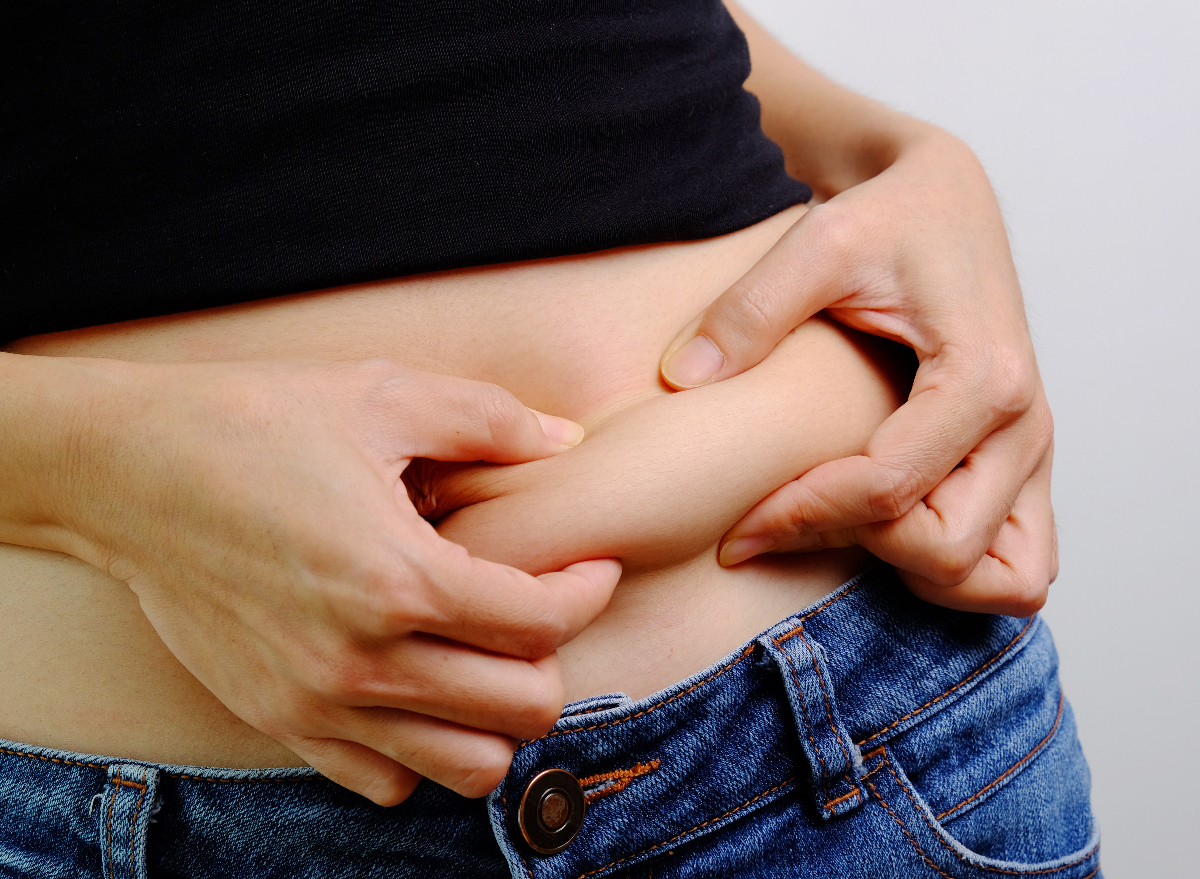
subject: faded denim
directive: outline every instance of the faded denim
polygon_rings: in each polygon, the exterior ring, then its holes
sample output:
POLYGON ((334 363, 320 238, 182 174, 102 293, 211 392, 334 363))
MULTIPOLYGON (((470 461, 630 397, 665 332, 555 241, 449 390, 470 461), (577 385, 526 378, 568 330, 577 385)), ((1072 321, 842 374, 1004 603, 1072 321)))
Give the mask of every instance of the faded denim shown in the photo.
POLYGON ((165 766, 0 742, 0 876, 44 879, 350 877, 464 877, 538 879, 614 876, 661 879, 708 877, 892 877, 1100 879, 1098 831, 1089 806, 1089 775, 1058 680, 1053 642, 1044 622, 948 611, 916 601, 886 568, 876 567, 699 674, 636 703, 618 694, 572 704, 549 735, 520 745, 507 778, 486 800, 466 800, 426 780, 403 805, 381 809, 306 769, 238 770, 165 766), (530 778, 554 766, 568 770, 583 782, 588 804, 579 837, 559 854, 538 855, 522 840, 514 810, 530 778))

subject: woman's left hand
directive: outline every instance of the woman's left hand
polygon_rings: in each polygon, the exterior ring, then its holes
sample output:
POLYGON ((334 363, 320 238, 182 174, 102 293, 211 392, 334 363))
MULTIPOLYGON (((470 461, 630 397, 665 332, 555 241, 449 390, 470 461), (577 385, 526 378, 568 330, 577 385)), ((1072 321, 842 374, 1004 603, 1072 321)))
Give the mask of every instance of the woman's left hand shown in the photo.
POLYGON ((920 363, 909 400, 874 433, 862 455, 822 464, 765 498, 726 534, 721 550, 721 563, 731 565, 758 554, 860 544, 898 568, 907 585, 922 598, 953 608, 1026 615, 1039 609, 1057 572, 1057 551, 1050 495, 1052 420, 1035 359, 1018 282, 998 204, 978 160, 960 141, 931 126, 916 126, 883 172, 840 192, 802 217, 766 256, 685 329, 663 355, 662 375, 676 389, 727 379, 755 366, 794 328, 821 309, 847 325, 904 343, 915 351, 920 363))

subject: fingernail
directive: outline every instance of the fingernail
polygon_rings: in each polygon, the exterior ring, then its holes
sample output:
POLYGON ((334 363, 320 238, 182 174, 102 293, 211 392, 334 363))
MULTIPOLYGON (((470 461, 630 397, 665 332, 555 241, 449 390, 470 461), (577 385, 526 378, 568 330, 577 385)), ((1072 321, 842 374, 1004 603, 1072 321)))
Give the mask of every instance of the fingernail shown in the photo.
POLYGON ((763 537, 748 537, 735 539, 724 544, 719 550, 719 561, 721 565, 726 567, 735 565, 750 558, 771 550, 774 545, 772 541, 763 537))
POLYGON ((538 419, 544 433, 551 440, 564 446, 575 447, 581 442, 585 434, 584 427, 570 420, 550 415, 531 409, 538 419))
POLYGON ((721 352, 713 342, 704 336, 699 335, 694 337, 675 353, 664 363, 662 371, 668 382, 677 387, 692 388, 707 384, 717 373, 725 362, 721 352))

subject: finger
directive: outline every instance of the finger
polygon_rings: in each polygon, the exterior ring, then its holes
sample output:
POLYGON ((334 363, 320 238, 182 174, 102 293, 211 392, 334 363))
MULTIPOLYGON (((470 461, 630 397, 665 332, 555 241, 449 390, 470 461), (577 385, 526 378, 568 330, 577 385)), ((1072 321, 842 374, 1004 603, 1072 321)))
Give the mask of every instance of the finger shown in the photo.
POLYGON ((1027 420, 991 434, 966 456, 962 463, 905 514, 896 520, 864 525, 854 529, 858 542, 891 564, 942 586, 955 586, 968 578, 993 542, 1014 507, 1017 498, 1047 451, 1043 447, 1035 459, 1029 453, 1027 420))
POLYGON ((447 542, 439 577, 427 578, 430 595, 427 614, 418 630, 486 650, 530 660, 543 659, 587 627, 604 610, 621 575, 621 564, 613 559, 585 561, 535 578, 513 568, 470 557, 462 548, 447 542))
POLYGON ((737 375, 762 361, 780 340, 806 319, 846 295, 853 251, 847 245, 845 236, 831 233, 830 225, 822 219, 828 209, 816 206, 795 223, 759 261, 680 333, 665 352, 660 365, 663 380, 676 389, 692 388, 737 375))
MULTIPOLYGON (((892 521, 906 514, 963 460, 987 435, 1006 426, 1029 405, 996 406, 993 396, 980 391, 975 367, 962 365, 964 360, 950 352, 919 372, 912 397, 883 422, 868 441, 866 455, 848 457, 819 465, 757 505, 727 533, 725 543, 756 537, 777 549, 819 548, 820 542, 813 533, 840 531, 873 522, 892 521)), ((1041 404, 1034 418, 1039 420, 1047 409, 1041 404)), ((1027 458, 1034 461, 1043 450, 1039 448, 1027 458)))
POLYGON ((493 791, 508 771, 517 743, 514 739, 407 711, 382 708, 343 709, 334 720, 340 733, 383 756, 466 797, 481 797, 493 791))
POLYGON ((352 693, 336 695, 340 704, 356 707, 387 707, 401 709, 519 739, 532 739, 546 732, 560 716, 565 700, 558 659, 555 653, 534 662, 494 653, 484 652, 441 637, 417 634, 398 640, 390 649, 371 652, 369 669, 359 668, 352 693))
POLYGON ((518 463, 554 455, 582 441, 585 430, 574 422, 530 410, 521 404, 512 394, 496 385, 425 373, 406 373, 405 380, 392 383, 388 388, 394 396, 391 402, 401 429, 400 448, 392 451, 399 458, 421 457, 447 461, 489 461, 497 463, 518 463))
POLYGON ((1044 605, 1050 584, 1057 575, 1057 539, 1050 494, 1050 456, 1049 451, 1021 490, 1011 511, 1002 524, 986 553, 964 581, 956 585, 948 586, 911 572, 901 571, 900 576, 915 594, 929 602, 956 609, 1003 614, 1021 617, 1032 615, 1044 605))
POLYGON ((363 745, 348 741, 326 738, 309 738, 297 735, 279 736, 280 741, 312 767, 335 783, 354 791, 382 806, 393 806, 408 798, 421 780, 420 774, 390 758, 363 745))
MULTIPOLYGON (((734 564, 759 552, 830 548, 858 544, 894 566, 915 594, 931 602, 957 609, 1024 616, 1035 612, 1044 603, 1048 587, 1057 572, 1056 535, 1050 498, 1050 473, 1052 448, 1048 445, 1030 474, 1027 470, 1024 439, 1013 430, 992 435, 921 502, 897 520, 798 536, 780 526, 765 543, 748 549, 737 538, 722 546, 722 564, 734 564)), ((791 506, 789 485, 763 503, 761 515, 785 521, 791 506)))

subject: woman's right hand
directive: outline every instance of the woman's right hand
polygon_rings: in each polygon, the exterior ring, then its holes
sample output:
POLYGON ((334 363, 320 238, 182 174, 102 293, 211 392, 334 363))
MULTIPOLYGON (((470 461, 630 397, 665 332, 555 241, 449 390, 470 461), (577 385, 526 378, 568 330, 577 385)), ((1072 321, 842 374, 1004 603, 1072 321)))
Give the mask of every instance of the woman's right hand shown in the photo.
POLYGON ((605 607, 621 571, 615 561, 586 561, 536 579, 513 568, 482 561, 441 538, 414 510, 400 476, 412 458, 515 463, 551 456, 582 438, 577 424, 533 413, 497 386, 423 373, 384 361, 341 363, 310 361, 146 365, 112 361, 0 356, 7 391, 0 403, 0 446, 7 460, 0 473, 0 541, 66 552, 105 570, 134 589, 150 622, 175 656, 237 716, 284 744, 327 777, 386 806, 405 799, 424 775, 468 797, 489 793, 506 773, 517 739, 540 736, 557 720, 564 701, 555 650, 584 628, 605 607), (34 423, 20 417, 35 406, 44 415, 34 423))

